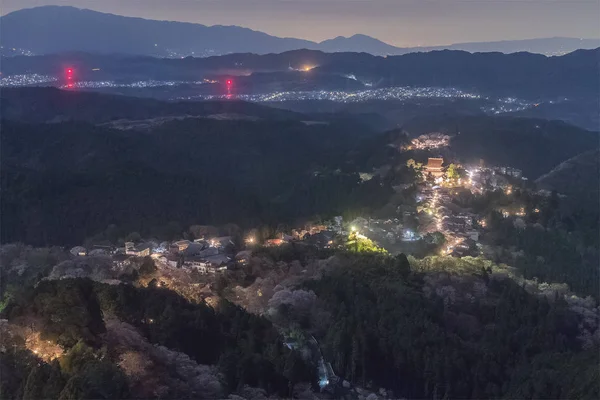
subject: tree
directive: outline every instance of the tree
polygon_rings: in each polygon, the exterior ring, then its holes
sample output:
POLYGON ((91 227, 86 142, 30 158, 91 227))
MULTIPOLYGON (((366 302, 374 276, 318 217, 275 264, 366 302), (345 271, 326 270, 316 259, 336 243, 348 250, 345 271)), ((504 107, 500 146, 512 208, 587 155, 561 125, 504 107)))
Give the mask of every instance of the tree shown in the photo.
POLYGON ((294 386, 309 374, 308 369, 299 354, 295 351, 291 351, 286 358, 284 368, 283 375, 288 379, 288 383, 289 391, 288 395, 292 397, 294 386))
POLYGON ((154 273, 157 269, 157 268, 154 261, 151 257, 147 256, 145 257, 144 257, 143 261, 139 269, 139 272, 141 276, 148 276, 154 273))
POLYGON ((141 241, 141 235, 137 232, 132 232, 128 234, 125 239, 126 242, 132 242, 136 243, 141 241))
POLYGON ((124 399, 129 397, 129 390, 127 378, 121 369, 115 365, 107 361, 88 363, 81 372, 71 377, 60 394, 59 400, 100 399, 124 399))
POLYGON ((416 162, 414 159, 409 159, 406 164, 407 167, 417 170, 421 170, 423 168, 423 164, 421 163, 416 162))
POLYGON ((44 399, 54 399, 58 398, 65 384, 65 383, 58 360, 54 360, 50 364, 42 363, 33 367, 27 379, 23 393, 23 399, 31 400, 44 399))
POLYGON ((388 252, 386 250, 378 246, 371 240, 361 235, 356 232, 351 232, 346 243, 346 249, 352 252, 363 253, 381 253, 385 254, 388 252))
POLYGON ((453 181, 457 181, 462 176, 464 171, 453 163, 448 166, 448 167, 446 171, 446 175, 449 180, 453 181))
POLYGON ((406 166, 414 172, 416 181, 417 180, 421 180, 423 177, 423 164, 421 163, 415 162, 415 160, 413 159, 409 159, 406 164, 406 166))
POLYGON ((117 226, 113 224, 112 224, 107 227, 107 228, 104 233, 105 239, 111 243, 116 244, 119 238, 120 231, 119 230, 117 226))
POLYGON ((398 268, 402 276, 406 277, 410 274, 411 270, 410 264, 408 260, 408 259, 404 253, 403 253, 396 255, 395 259, 397 263, 398 268))
POLYGON ((41 336, 54 340, 61 345, 68 348, 73 346, 80 340, 93 344, 97 343, 98 335, 106 331, 104 324, 102 311, 93 288, 93 281, 86 279, 67 279, 56 281, 42 281, 36 289, 32 304, 37 315, 43 319, 44 323, 41 336))
POLYGON ((96 361, 96 356, 92 348, 86 345, 83 341, 79 341, 76 345, 71 348, 67 353, 60 358, 60 366, 63 372, 69 375, 74 375, 80 372, 87 364, 96 361))

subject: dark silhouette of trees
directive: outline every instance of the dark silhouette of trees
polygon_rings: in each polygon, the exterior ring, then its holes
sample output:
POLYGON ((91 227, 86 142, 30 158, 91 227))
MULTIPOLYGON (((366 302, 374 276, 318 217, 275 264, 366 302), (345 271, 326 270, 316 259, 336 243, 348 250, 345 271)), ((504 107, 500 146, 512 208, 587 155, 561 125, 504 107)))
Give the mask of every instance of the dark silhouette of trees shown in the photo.
POLYGON ((563 302, 549 303, 545 297, 534 297, 510 280, 500 281, 487 280, 487 294, 470 302, 454 304, 434 295, 429 298, 423 294, 421 276, 406 270, 408 260, 402 255, 395 258, 371 255, 348 254, 342 267, 335 269, 321 279, 306 283, 333 316, 320 340, 326 357, 339 375, 360 384, 372 381, 374 385, 392 389, 397 396, 411 398, 569 398, 575 394, 584 398, 593 398, 599 396, 597 348, 593 357, 589 351, 582 352, 578 338, 578 321, 563 302))

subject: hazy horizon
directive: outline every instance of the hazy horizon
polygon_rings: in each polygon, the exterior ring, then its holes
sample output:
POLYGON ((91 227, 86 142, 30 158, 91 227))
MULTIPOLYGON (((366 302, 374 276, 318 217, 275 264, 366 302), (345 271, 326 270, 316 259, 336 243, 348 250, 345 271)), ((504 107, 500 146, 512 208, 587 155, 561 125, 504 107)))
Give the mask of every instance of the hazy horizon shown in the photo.
POLYGON ((444 0, 402 1, 378 0, 369 2, 362 0, 301 0, 293 2, 286 0, 258 0, 254 1, 226 0, 166 1, 154 0, 105 0, 101 2, 82 0, 3 0, 1 16, 17 10, 47 5, 71 6, 131 17, 150 19, 196 23, 206 25, 237 25, 280 37, 292 37, 319 42, 340 36, 367 35, 399 47, 440 46, 458 43, 521 40, 554 37, 566 37, 588 39, 600 39, 600 28, 597 18, 600 13, 600 2, 592 0, 532 0, 524 1, 502 0, 444 0), (298 23, 299 17, 305 20, 306 24, 298 23))

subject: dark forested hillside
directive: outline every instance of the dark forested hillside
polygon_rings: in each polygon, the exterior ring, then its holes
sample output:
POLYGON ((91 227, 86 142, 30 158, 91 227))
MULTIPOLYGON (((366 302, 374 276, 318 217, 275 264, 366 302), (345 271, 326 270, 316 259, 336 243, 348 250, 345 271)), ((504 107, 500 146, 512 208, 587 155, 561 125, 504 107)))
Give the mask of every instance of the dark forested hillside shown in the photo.
POLYGON ((277 330, 264 318, 250 314, 230 303, 222 301, 216 309, 202 303, 190 303, 172 291, 155 287, 137 288, 127 285, 105 285, 82 279, 55 281, 44 281, 4 309, 3 316, 15 320, 26 317, 37 321, 42 339, 59 343, 66 352, 59 362, 45 363, 20 344, 14 343, 15 351, 0 354, 0 366, 3 376, 1 387, 3 398, 40 398, 52 395, 57 398, 129 398, 131 382, 122 371, 132 368, 141 372, 153 364, 158 364, 153 379, 146 382, 147 387, 135 391, 151 395, 162 389, 162 397, 173 398, 216 398, 249 385, 279 396, 288 395, 288 377, 299 378, 288 373, 290 360, 294 362, 297 371, 302 374, 303 368, 307 371, 302 378, 311 380, 310 372, 294 354, 284 346, 277 330), (162 364, 172 364, 170 372, 164 373, 158 367, 162 364), (190 377, 185 368, 195 368, 190 377), (218 371, 213 371, 206 365, 215 365, 218 371), (123 360, 131 359, 132 365, 123 360), (182 379, 189 382, 184 386, 182 379))
POLYGON ((561 163, 547 173, 543 175, 536 180, 537 185, 546 190, 555 191, 571 198, 575 201, 584 201, 588 204, 592 203, 597 200, 600 192, 600 150, 596 149, 580 154, 561 163))
POLYGON ((241 115, 256 118, 267 118, 271 120, 301 120, 304 115, 284 110, 275 109, 248 102, 236 101, 176 102, 165 102, 149 99, 88 92, 70 92, 48 87, 44 88, 31 88, 3 88, 0 94, 0 109, 2 118, 30 122, 44 122, 83 121, 93 123, 99 123, 122 119, 139 120, 164 117, 207 116, 222 114, 241 115))
MULTIPOLYGON (((596 398, 599 394, 597 352, 582 350, 577 338, 577 319, 564 301, 552 301, 531 295, 510 279, 496 279, 484 269, 471 275, 453 268, 436 275, 432 270, 427 276, 411 275, 405 255, 391 259, 380 256, 364 255, 356 258, 345 259, 342 267, 334 270, 322 279, 310 282, 306 286, 313 290, 332 317, 320 326, 322 345, 335 370, 352 381, 364 384, 370 382, 393 390, 394 397, 413 398, 596 398)), ((469 260, 457 260, 456 264, 469 265, 469 260)))
POLYGON ((273 219, 289 220, 321 213, 340 213, 356 207, 375 207, 386 199, 390 189, 379 184, 377 180, 361 183, 356 170, 345 168, 345 154, 361 142, 361 136, 346 129, 346 125, 326 124, 308 125, 293 121, 219 121, 207 119, 189 119, 169 122, 146 131, 122 131, 80 123, 68 123, 33 125, 4 121, 2 136, 2 241, 20 240, 31 243, 75 243, 104 229, 111 223, 148 233, 172 221, 184 224, 269 221, 273 219))

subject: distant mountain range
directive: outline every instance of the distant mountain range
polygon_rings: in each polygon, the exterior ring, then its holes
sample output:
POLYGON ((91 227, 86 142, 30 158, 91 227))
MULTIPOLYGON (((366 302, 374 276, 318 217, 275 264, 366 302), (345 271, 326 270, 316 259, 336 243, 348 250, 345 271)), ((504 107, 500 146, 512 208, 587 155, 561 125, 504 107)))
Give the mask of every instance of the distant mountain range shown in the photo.
POLYGON ((81 53, 67 53, 28 57, 3 57, 1 61, 3 75, 38 74, 56 77, 58 84, 64 79, 64 69, 67 65, 74 68, 77 81, 109 81, 132 82, 146 80, 181 82, 195 82, 207 79, 211 84, 196 85, 192 92, 196 94, 223 94, 223 76, 235 77, 235 93, 264 93, 311 90, 357 90, 404 86, 454 88, 484 95, 525 98, 537 101, 541 99, 574 99, 578 98, 597 99, 600 82, 599 65, 600 49, 590 50, 579 50, 563 56, 553 57, 527 53, 504 54, 500 53, 474 53, 445 50, 385 57, 361 53, 327 53, 311 50, 296 50, 278 54, 258 55, 246 53, 204 58, 164 59, 151 57, 81 53), (303 66, 314 67, 309 71, 303 71, 303 66))
POLYGON ((364 52, 376 55, 400 55, 408 53, 446 49, 482 52, 498 51, 508 53, 524 51, 549 55, 564 54, 575 50, 600 47, 600 39, 550 38, 523 40, 456 44, 445 46, 402 48, 393 46, 371 37, 359 34, 348 38, 340 36, 320 43, 294 38, 280 38, 239 26, 207 26, 199 24, 165 21, 148 20, 140 18, 127 17, 64 6, 45 6, 16 11, 0 17, 1 50, 3 55, 20 55, 43 54, 74 51, 133 54, 176 58, 190 56, 201 57, 243 52, 261 54, 276 53, 303 48, 328 52, 364 52))

